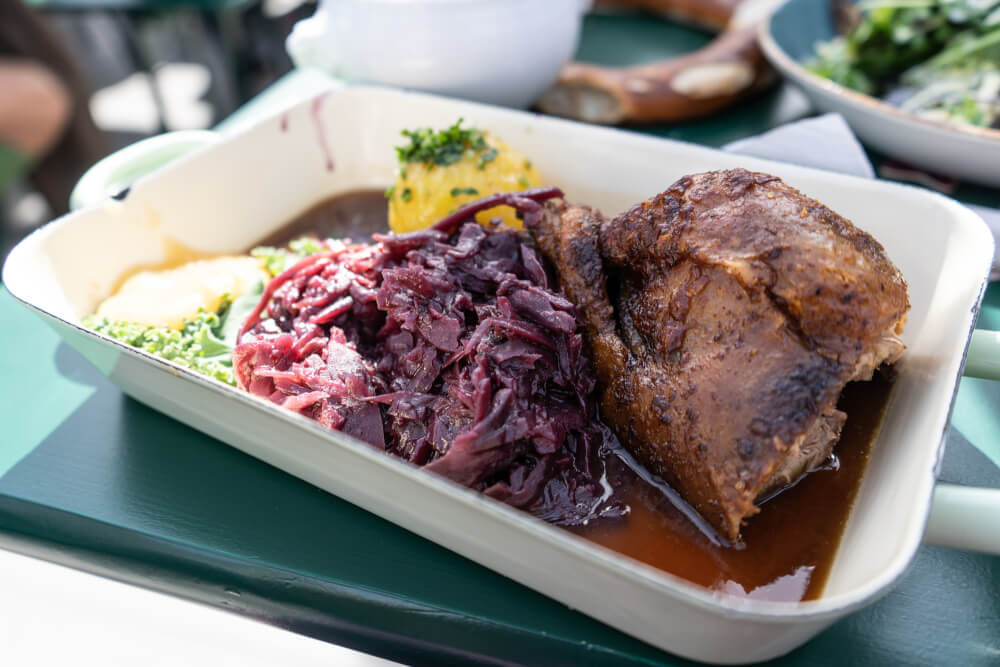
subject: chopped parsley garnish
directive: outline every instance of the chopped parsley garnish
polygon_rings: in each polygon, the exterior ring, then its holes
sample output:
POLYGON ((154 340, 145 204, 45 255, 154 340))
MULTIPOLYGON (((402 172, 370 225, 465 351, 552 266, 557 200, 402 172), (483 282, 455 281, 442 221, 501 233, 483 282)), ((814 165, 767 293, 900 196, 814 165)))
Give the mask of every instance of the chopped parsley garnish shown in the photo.
POLYGON ((483 169, 486 164, 494 160, 498 156, 498 151, 494 148, 490 148, 487 150, 482 152, 479 156, 477 163, 477 169, 483 169))
POLYGON ((403 202, 410 202, 412 199, 412 191, 410 187, 407 187, 402 190, 400 197, 403 202))
POLYGON ((395 184, 386 189, 384 195, 386 199, 392 199, 395 189, 395 184))
POLYGON ((450 193, 452 197, 456 197, 463 194, 474 195, 478 195, 479 193, 478 189, 471 187, 462 188, 456 187, 451 189, 450 193))
POLYGON ((480 130, 473 128, 461 128, 463 119, 459 119, 455 124, 443 130, 436 131, 430 128, 422 128, 414 130, 403 130, 401 134, 409 139, 409 145, 396 147, 397 156, 404 169, 407 163, 422 163, 426 165, 448 166, 457 162, 466 156, 478 156, 477 167, 482 168, 487 163, 495 159, 498 152, 488 144, 480 130))

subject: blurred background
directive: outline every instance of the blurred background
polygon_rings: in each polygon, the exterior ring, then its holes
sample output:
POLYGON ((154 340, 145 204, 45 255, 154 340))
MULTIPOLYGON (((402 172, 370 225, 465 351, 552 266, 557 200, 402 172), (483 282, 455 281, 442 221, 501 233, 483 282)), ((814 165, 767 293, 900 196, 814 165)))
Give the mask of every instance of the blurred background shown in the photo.
POLYGON ((103 156, 140 139, 168 130, 210 128, 293 67, 283 45, 293 23, 316 12, 316 2, 303 0, 0 0, 0 114, 8 114, 13 133, 25 136, 23 143, 0 141, 0 258, 4 257, 17 241, 39 224, 65 212, 70 191, 85 169, 103 156))

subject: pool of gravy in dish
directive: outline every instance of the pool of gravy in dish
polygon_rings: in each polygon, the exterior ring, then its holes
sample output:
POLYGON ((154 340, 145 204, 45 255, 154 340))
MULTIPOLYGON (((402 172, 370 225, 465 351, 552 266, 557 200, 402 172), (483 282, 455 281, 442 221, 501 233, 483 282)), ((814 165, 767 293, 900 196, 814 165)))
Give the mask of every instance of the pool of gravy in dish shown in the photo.
POLYGON ((388 233, 388 210, 384 190, 365 189, 346 192, 318 203, 273 233, 256 242, 253 246, 282 246, 293 240, 307 236, 322 238, 348 238, 357 242, 371 242, 372 233, 388 233))
MULTIPOLYGON (((571 532, 628 556, 714 590, 760 599, 792 601, 819 597, 825 583, 891 390, 891 382, 884 373, 876 373, 872 381, 848 384, 838 405, 848 415, 839 444, 835 447, 836 467, 815 471, 763 504, 761 512, 748 520, 742 532, 743 544, 740 548, 718 546, 676 507, 661 490, 627 469, 620 492, 631 511, 623 518, 600 520, 571 532)), ((255 245, 279 246, 302 236, 343 238, 348 236, 357 241, 370 241, 370 233, 387 231, 386 201, 382 190, 358 190, 321 202, 255 245)))
POLYGON ((743 545, 738 548, 717 546, 658 489, 632 474, 622 488, 622 499, 630 505, 630 512, 622 519, 601 521, 572 531, 611 549, 714 590, 757 599, 791 601, 818 598, 824 586, 888 400, 892 383, 888 373, 877 372, 872 381, 849 383, 837 404, 848 416, 839 442, 834 449, 837 465, 812 472, 762 505, 760 513, 748 519, 742 531, 743 545))

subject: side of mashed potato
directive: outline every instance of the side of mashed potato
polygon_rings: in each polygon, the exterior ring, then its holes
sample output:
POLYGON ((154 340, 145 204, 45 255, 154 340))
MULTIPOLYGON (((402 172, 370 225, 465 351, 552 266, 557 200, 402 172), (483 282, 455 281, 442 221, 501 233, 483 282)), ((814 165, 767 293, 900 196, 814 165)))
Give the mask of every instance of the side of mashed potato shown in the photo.
POLYGON ((142 271, 127 279, 118 291, 99 306, 96 315, 107 320, 131 322, 148 326, 159 326, 181 330, 185 321, 193 319, 200 310, 212 313, 216 312, 225 296, 235 299, 262 280, 268 279, 259 259, 251 257, 239 257, 229 256, 190 262, 176 268, 157 271, 142 271))

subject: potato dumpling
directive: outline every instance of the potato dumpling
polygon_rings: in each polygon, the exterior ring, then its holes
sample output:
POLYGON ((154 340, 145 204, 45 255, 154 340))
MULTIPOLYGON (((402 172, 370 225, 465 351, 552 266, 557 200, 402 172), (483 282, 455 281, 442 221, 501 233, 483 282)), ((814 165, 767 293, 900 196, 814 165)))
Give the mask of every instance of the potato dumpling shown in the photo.
MULTIPOLYGON (((472 128, 460 128, 461 120, 445 130, 435 131, 428 128, 402 133, 410 139, 410 145, 398 147, 399 167, 395 184, 387 191, 390 227, 396 234, 426 228, 469 202, 497 192, 513 192, 540 185, 540 177, 530 161, 498 139, 472 128)), ((512 227, 521 228, 521 223, 511 208, 500 206, 477 213, 476 220, 484 224, 495 218, 512 227)))

